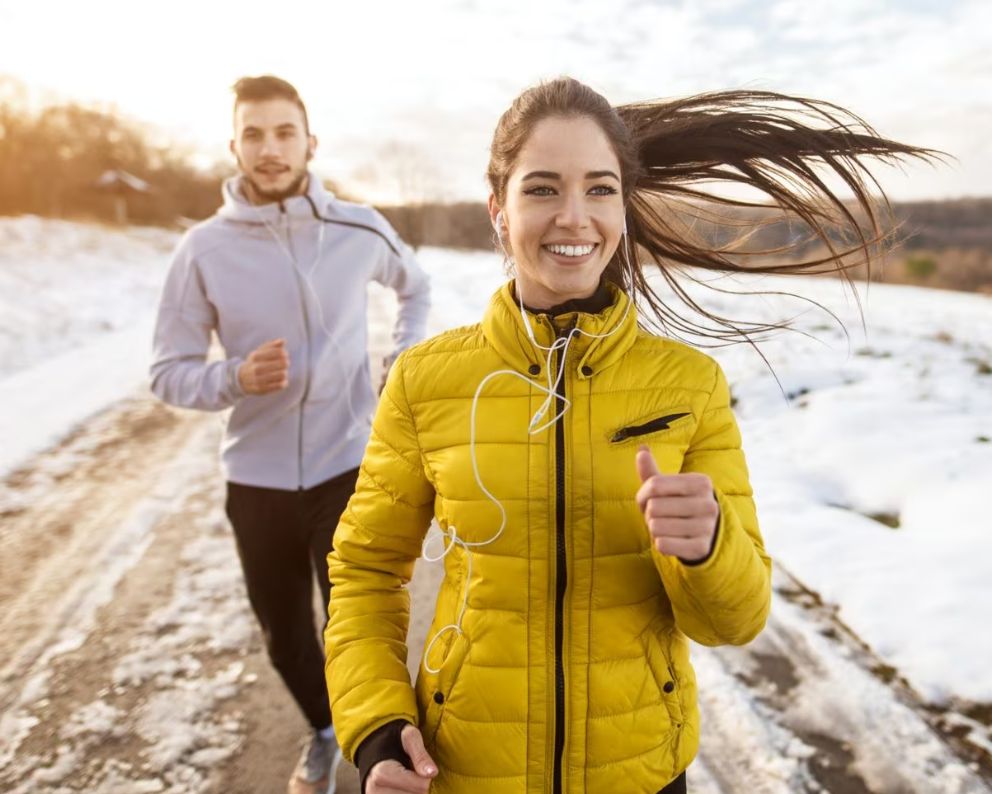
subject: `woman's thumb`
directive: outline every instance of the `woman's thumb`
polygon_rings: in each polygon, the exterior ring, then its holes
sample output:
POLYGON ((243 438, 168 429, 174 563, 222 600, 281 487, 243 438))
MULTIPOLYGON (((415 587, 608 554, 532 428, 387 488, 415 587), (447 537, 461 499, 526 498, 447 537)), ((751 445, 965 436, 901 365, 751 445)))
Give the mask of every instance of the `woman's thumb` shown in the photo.
POLYGON ((401 731, 401 740, 403 748, 409 757, 415 770, 420 776, 433 777, 437 775, 437 766, 427 752, 420 731, 414 726, 408 725, 401 731))
POLYGON ((659 468, 648 446, 646 445, 641 445, 636 456, 636 465, 639 477, 642 483, 652 477, 662 473, 659 468))

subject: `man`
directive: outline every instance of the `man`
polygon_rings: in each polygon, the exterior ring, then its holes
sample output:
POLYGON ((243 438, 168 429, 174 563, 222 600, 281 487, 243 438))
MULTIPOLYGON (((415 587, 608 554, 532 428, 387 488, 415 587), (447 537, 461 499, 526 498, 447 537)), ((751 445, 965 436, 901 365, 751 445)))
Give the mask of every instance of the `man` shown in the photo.
POLYGON ((226 511, 232 525, 251 605, 261 625, 270 659, 313 729, 288 786, 291 794, 334 791, 334 772, 339 756, 324 683, 323 656, 312 609, 312 578, 316 570, 325 606, 330 596, 326 562, 337 522, 353 490, 366 442, 374 401, 366 345, 366 287, 371 280, 395 289, 399 304, 392 357, 423 336, 429 304, 429 280, 387 222, 373 209, 335 199, 307 167, 318 141, 309 131, 306 109, 293 86, 277 77, 239 79, 235 86, 234 137, 230 145, 241 173, 223 184, 223 207, 211 218, 191 229, 178 245, 165 285, 155 330, 151 390, 161 399, 176 406, 214 411, 233 407, 221 450, 227 484, 226 511), (216 333, 227 357, 207 361, 212 331, 216 333))

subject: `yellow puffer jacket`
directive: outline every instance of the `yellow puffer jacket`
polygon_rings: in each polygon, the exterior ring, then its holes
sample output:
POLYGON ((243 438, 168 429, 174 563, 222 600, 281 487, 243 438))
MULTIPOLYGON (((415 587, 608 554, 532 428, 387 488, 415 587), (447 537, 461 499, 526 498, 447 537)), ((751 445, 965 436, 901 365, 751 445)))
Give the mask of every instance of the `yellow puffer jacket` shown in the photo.
POLYGON ((570 406, 560 421, 532 436, 527 427, 547 394, 510 372, 489 378, 478 399, 474 441, 480 478, 507 511, 506 527, 494 542, 470 550, 456 543, 444 558, 445 574, 429 638, 448 626, 421 667, 415 688, 409 683, 405 644, 409 612, 408 582, 432 517, 466 544, 487 542, 498 531, 502 514, 477 485, 470 454, 470 413, 478 385, 490 372, 512 370, 545 385, 548 355, 531 344, 509 283, 494 295, 482 324, 451 331, 409 349, 394 365, 379 406, 355 493, 336 531, 329 567, 333 586, 327 631, 327 678, 336 730, 346 759, 378 727, 401 717, 419 726, 439 770, 431 794, 657 792, 687 767, 697 751, 699 732, 696 687, 687 638, 706 645, 746 643, 763 628, 770 602, 770 561, 763 548, 726 380, 715 361, 688 346, 643 332, 622 293, 601 314, 531 315, 537 342, 550 347, 559 328, 574 324, 590 334, 616 333, 598 339, 578 334, 569 345, 563 385, 570 406), (712 480, 721 511, 715 550, 704 563, 692 567, 655 551, 634 497, 640 485, 634 453, 646 442, 663 472, 705 472, 712 480))

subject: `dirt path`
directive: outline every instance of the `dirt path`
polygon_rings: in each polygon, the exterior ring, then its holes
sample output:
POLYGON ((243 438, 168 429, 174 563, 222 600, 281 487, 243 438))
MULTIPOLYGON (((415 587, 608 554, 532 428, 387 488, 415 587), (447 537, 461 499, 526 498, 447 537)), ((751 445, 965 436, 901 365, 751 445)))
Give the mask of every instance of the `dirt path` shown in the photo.
MULTIPOLYGON (((222 512, 223 487, 215 453, 221 428, 216 416, 174 411, 144 397, 132 397, 92 420, 58 448, 35 459, 0 486, 0 790, 14 794, 85 791, 110 794, 210 792, 283 792, 305 725, 267 662, 246 600, 231 536, 222 512)), ((766 632, 748 648, 697 649, 704 726, 701 756, 689 772, 693 792, 989 792, 988 724, 959 711, 930 709, 843 626, 817 597, 781 569, 776 573, 777 608, 766 632)), ((419 564, 413 587, 412 657, 421 648, 441 566, 419 564)), ((354 769, 344 766, 339 772, 340 794, 357 792, 354 769)))

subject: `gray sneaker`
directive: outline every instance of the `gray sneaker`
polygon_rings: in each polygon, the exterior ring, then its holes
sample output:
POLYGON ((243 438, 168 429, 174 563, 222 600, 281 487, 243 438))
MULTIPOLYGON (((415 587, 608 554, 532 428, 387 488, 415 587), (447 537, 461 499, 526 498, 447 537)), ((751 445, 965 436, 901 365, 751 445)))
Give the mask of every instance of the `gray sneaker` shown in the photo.
POLYGON ((288 787, 288 794, 336 794, 336 771, 342 756, 335 736, 325 740, 318 733, 313 732, 308 737, 288 787))

